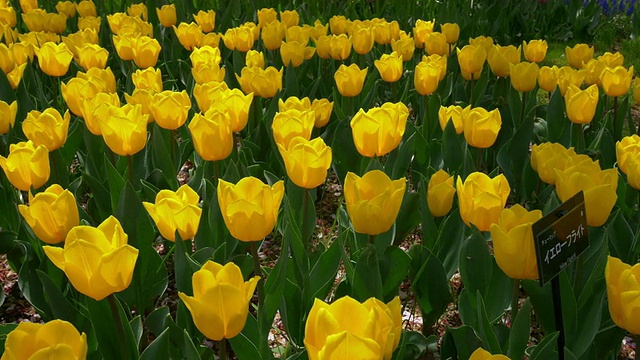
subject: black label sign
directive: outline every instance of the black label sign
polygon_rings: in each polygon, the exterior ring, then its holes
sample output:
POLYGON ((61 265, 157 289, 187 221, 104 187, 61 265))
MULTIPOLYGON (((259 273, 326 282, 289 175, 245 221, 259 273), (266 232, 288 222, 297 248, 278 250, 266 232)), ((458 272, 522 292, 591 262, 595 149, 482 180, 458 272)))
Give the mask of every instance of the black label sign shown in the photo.
POLYGON ((589 246, 588 231, 584 201, 584 195, 581 191, 532 225, 537 261, 540 285, 542 286, 558 274, 578 257, 589 246))

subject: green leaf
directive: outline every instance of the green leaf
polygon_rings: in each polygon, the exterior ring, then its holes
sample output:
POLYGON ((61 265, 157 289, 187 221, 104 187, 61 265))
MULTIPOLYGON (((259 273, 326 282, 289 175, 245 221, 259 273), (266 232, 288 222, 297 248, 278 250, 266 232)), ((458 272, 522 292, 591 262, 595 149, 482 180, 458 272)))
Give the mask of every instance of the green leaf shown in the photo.
POLYGON ((259 333, 257 321, 252 315, 248 315, 246 323, 241 333, 228 340, 232 348, 239 360, 256 360, 264 358, 259 350, 258 342, 259 333))
POLYGON ((111 203, 112 211, 116 211, 118 206, 118 202, 121 193, 126 183, 124 179, 115 167, 111 163, 105 155, 104 160, 105 167, 107 170, 109 189, 110 189, 109 194, 111 199, 111 203))
POLYGON ((119 313, 115 315, 110 307, 108 298, 98 301, 87 297, 86 305, 89 311, 89 315, 98 341, 98 347, 105 359, 121 359, 126 360, 138 358, 138 352, 133 333, 126 316, 123 307, 114 295, 110 295, 115 306, 113 310, 119 313), (119 323, 114 316, 118 316, 121 320, 119 323), (122 334, 117 336, 115 334, 122 334))
POLYGON ((141 315, 139 315, 135 317, 129 322, 129 326, 131 327, 134 338, 137 346, 139 347, 140 345, 140 341, 143 334, 143 328, 141 315))
POLYGON ((523 358, 529 340, 530 330, 531 305, 529 299, 527 298, 521 308, 512 324, 509 340, 508 350, 507 354, 510 359, 519 359, 523 358))
MULTIPOLYGON (((546 119, 548 127, 549 142, 560 142, 560 140, 564 138, 564 133, 571 123, 567 121, 564 114, 565 108, 564 98, 562 96, 560 90, 557 88, 552 94, 547 107, 547 115, 546 119)), ((568 142, 565 141, 561 142, 564 146, 568 146, 568 142)))
POLYGON ((543 360, 559 358, 558 357, 557 340, 558 334, 556 331, 545 336, 542 340, 533 350, 529 359, 532 360, 543 360))
POLYGON ((478 291, 485 294, 485 290, 489 285, 492 273, 492 258, 490 254, 485 240, 479 232, 473 232, 464 243, 460 255, 460 272, 465 288, 474 293, 478 291))
POLYGON ((167 143, 171 144, 171 141, 175 141, 171 136, 171 132, 161 128, 155 123, 153 122, 151 132, 151 141, 150 141, 153 153, 153 161, 154 167, 162 172, 166 180, 170 185, 172 190, 176 190, 178 186, 175 170, 174 162, 171 156, 169 148, 167 147, 167 143))
POLYGON ((325 299, 333 284, 340 265, 341 256, 340 241, 334 241, 329 248, 323 251, 316 263, 312 266, 309 278, 309 289, 308 308, 310 309, 315 298, 325 299))
POLYGON ((35 270, 43 287, 43 293, 45 298, 51 306, 52 317, 68 321, 78 326, 84 321, 86 320, 74 306, 69 302, 68 297, 63 294, 48 274, 40 270, 35 270))
POLYGON ((357 260, 354 277, 352 282, 354 297, 357 300, 362 302, 371 297, 382 299, 384 298, 384 293, 383 284, 380 271, 379 262, 376 249, 374 245, 368 244, 357 260))
POLYGON ((395 224, 395 237, 394 244, 398 245, 420 224, 421 218, 420 214, 421 194, 416 192, 405 192, 400 209, 395 224))
POLYGON ((466 325, 456 328, 448 328, 445 334, 442 347, 442 359, 469 359, 474 351, 478 348, 482 347, 482 340, 479 339, 475 331, 472 327, 466 325))
POLYGON ((379 262, 380 272, 383 287, 384 301, 387 302, 391 301, 398 293, 399 287, 400 285, 407 275, 411 262, 411 258, 405 251, 394 245, 390 245, 385 250, 379 262))
POLYGON ((442 154, 444 162, 444 168, 450 173, 458 172, 462 167, 464 160, 464 155, 466 152, 466 142, 462 135, 458 135, 452 122, 451 121, 446 124, 442 139, 442 154))
POLYGON ((489 321, 485 308, 484 301, 479 291, 477 291, 476 294, 478 314, 478 321, 479 327, 478 331, 481 338, 485 347, 493 354, 498 354, 502 353, 502 351, 494 330, 492 325, 489 321))
POLYGON ((169 341, 169 337, 170 329, 166 328, 160 335, 156 337, 152 343, 144 350, 140 357, 140 360, 170 360, 169 341))

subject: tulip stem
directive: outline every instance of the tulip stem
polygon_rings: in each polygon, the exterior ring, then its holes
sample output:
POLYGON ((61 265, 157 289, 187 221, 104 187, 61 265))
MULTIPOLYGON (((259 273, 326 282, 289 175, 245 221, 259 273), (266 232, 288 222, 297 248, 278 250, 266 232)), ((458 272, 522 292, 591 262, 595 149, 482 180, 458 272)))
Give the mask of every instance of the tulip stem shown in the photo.
POLYGON ((218 161, 213 161, 214 182, 214 186, 218 187, 219 171, 219 166, 218 161))
POLYGON ((117 301, 113 293, 107 297, 109 305, 116 327, 116 335, 120 349, 122 359, 127 359, 128 357, 125 345, 124 332, 123 322, 118 308, 117 301))
POLYGON ((127 155, 128 167, 128 171, 129 179, 132 185, 134 185, 134 178, 133 159, 133 155, 129 155, 128 157, 127 155))
POLYGON ((519 311, 520 286, 521 280, 519 279, 513 279, 513 291, 512 295, 511 312, 511 326, 513 327, 514 324, 519 311))
POLYGON ((228 359, 227 348, 226 343, 228 341, 224 338, 222 338, 219 343, 219 360, 226 360, 228 359))
POLYGON ((369 243, 373 245, 374 243, 375 245, 375 235, 369 235, 369 243))
POLYGON ((521 118, 520 116, 521 121, 520 124, 524 123, 525 118, 526 104, 526 92, 522 92, 522 98, 521 96, 522 101, 521 114, 521 118))
POLYGON ((313 243, 309 239, 307 232, 307 226, 308 228, 307 219, 307 215, 309 204, 309 190, 305 188, 303 192, 303 196, 304 196, 303 200, 302 227, 301 236, 302 234, 302 240, 303 244, 306 244, 305 249, 309 251, 313 243))
POLYGON ((618 98, 616 95, 613 100, 613 133, 614 141, 619 141, 617 125, 617 114, 618 102, 618 98))
POLYGON ((259 258, 257 248, 256 242, 251 242, 249 247, 250 251, 253 261, 254 271, 254 275, 260 277, 257 287, 259 303, 258 304, 258 311, 262 311, 263 307, 265 294, 264 293, 264 280, 262 277, 262 272, 259 258))

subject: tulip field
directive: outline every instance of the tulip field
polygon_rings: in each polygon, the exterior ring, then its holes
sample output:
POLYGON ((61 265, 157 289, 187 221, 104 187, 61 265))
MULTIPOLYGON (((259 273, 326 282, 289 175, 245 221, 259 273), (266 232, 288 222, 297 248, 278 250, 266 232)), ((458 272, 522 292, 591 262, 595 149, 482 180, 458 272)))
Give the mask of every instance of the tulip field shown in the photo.
POLYGON ((640 12, 635 1, 529 0, 428 1, 338 0, 319 1, 131 0, 0 0, 0 281, 0 359, 189 359, 405 360, 414 359, 632 359, 640 337, 640 82, 633 69, 640 64, 640 12), (31 315, 23 317, 10 316, 19 302, 31 315))

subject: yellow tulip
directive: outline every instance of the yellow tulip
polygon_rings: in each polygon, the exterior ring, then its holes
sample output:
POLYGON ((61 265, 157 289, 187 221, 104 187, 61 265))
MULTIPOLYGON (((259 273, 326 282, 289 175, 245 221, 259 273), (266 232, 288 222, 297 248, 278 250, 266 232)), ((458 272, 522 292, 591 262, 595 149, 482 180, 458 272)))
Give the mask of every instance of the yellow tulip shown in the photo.
POLYGON ((266 98, 271 98, 275 96, 278 91, 282 90, 282 79, 283 69, 278 70, 274 67, 270 66, 265 69, 263 69, 256 67, 245 67, 241 70, 241 74, 239 77, 236 73, 236 78, 245 94, 254 93, 254 95, 266 98))
POLYGON ((244 327, 249 310, 250 302, 260 277, 256 276, 245 282, 240 268, 232 262, 222 265, 213 261, 209 260, 201 268, 193 274, 192 281, 194 296, 189 296, 179 291, 179 296, 189 311, 198 330, 209 339, 217 341, 233 338, 241 332, 244 327))
POLYGON ((510 64, 510 77, 513 88, 520 92, 530 92, 534 90, 536 85, 539 69, 538 65, 534 62, 522 62, 516 65, 510 64))
POLYGON ((439 121, 442 131, 444 131, 449 121, 452 121, 457 134, 462 134, 464 130, 463 116, 466 116, 471 109, 471 107, 469 106, 463 109, 461 106, 452 105, 447 107, 441 106, 438 112, 439 121))
POLYGON ((538 174, 541 180, 546 183, 554 186, 556 182, 556 170, 561 171, 582 161, 591 161, 589 157, 585 155, 577 155, 572 147, 568 149, 558 143, 548 143, 534 144, 531 150, 531 166, 538 174))
POLYGON ((141 36, 143 37, 139 37, 132 48, 133 55, 133 59, 135 63, 138 67, 143 69, 153 67, 156 65, 161 49, 159 42, 155 39, 145 36, 141 36))
POLYGON ((608 304, 611 317, 615 324, 620 327, 633 334, 640 334, 640 318, 638 314, 640 311, 640 307, 637 302, 637 295, 640 290, 640 264, 631 265, 624 263, 619 259, 609 255, 605 269, 605 278, 607 289, 608 304))
POLYGON ((480 107, 470 109, 468 113, 465 112, 463 118, 463 126, 465 139, 468 144, 477 148, 489 148, 495 143, 502 124, 501 115, 498 109, 488 111, 480 107))
POLYGON ((246 26, 240 26, 235 28, 231 28, 226 31, 223 37, 224 45, 230 50, 236 50, 242 52, 246 52, 252 48, 254 44, 254 38, 253 31, 250 27, 246 26))
MULTIPOLYGON (((340 35, 334 35, 329 37, 329 49, 330 57, 336 60, 343 60, 349 57, 351 52, 352 46, 351 38, 347 37, 344 33, 340 35)), ((324 37, 320 37, 319 40, 323 38, 324 37)))
POLYGON ((334 15, 334 16, 330 18, 329 23, 330 29, 332 34, 335 35, 346 34, 349 26, 350 22, 345 16, 339 15, 334 15))
POLYGON ((493 38, 484 36, 483 37, 482 35, 475 38, 470 38, 469 41, 469 45, 479 45, 485 48, 485 49, 487 53, 488 54, 494 46, 494 43, 493 38))
POLYGON ((640 80, 638 80, 637 77, 634 81, 633 94, 634 102, 635 100, 636 104, 640 103, 640 80))
MULTIPOLYGON (((81 110, 85 125, 90 132, 95 135, 99 136, 103 135, 100 128, 100 122, 105 121, 109 115, 109 106, 119 107, 121 106, 119 98, 117 94, 103 93, 98 93, 95 97, 87 99, 83 101, 81 110)), ((143 90, 135 90, 139 92, 143 90)), ((130 102, 127 103, 134 105, 130 102)))
POLYGON ((591 85, 596 84, 601 87, 601 76, 607 66, 605 62, 595 59, 591 59, 585 64, 583 68, 585 75, 584 81, 587 85, 591 85))
POLYGON ((360 154, 367 157, 382 156, 387 154, 399 146, 406 128, 406 124, 409 113, 408 108, 401 102, 397 103, 386 103, 379 107, 372 108, 366 112, 361 108, 351 120, 350 125, 352 129, 354 143, 357 149, 360 154))
POLYGON ((189 96, 185 90, 178 92, 167 90, 154 95, 150 108, 154 118, 154 120, 160 127, 171 130, 176 130, 186 122, 190 108, 191 110, 191 103, 189 96))
POLYGON ((401 304, 398 296, 386 304, 374 298, 370 298, 362 304, 347 295, 329 304, 319 299, 315 300, 306 322, 304 343, 311 360, 352 359, 372 360, 377 359, 391 359, 392 353, 399 344, 402 327, 401 304))
POLYGON ((493 178, 481 172, 473 172, 463 181, 459 176, 456 185, 460 214, 462 219, 468 226, 475 225, 481 231, 489 231, 492 224, 497 223, 501 213, 505 206, 511 190, 510 186, 505 176, 501 174, 493 178))
POLYGON ((354 30, 350 31, 351 40, 353 47, 354 51, 359 54, 364 55, 370 52, 374 45, 375 35, 372 29, 369 27, 362 26, 354 30))
POLYGON ((256 67, 264 68, 265 66, 264 54, 261 52, 254 50, 249 50, 246 55, 246 66, 251 67, 258 66, 256 67))
POLYGON ((290 42, 283 42, 280 48, 280 53, 282 58, 283 64, 288 65, 291 63, 293 67, 297 67, 301 65, 304 61, 312 58, 315 52, 315 48, 307 46, 301 43, 296 41, 290 42))
POLYGON ((82 30, 90 29, 98 33, 101 27, 101 18, 99 17, 80 17, 82 18, 78 18, 78 30, 82 30))
POLYGON ((299 23, 299 14, 294 10, 286 10, 281 12, 280 13, 280 17, 281 21, 286 27, 297 26, 299 23))
POLYGON ((166 239, 175 242, 175 233, 177 230, 182 240, 192 239, 196 235, 201 217, 202 209, 198 206, 199 200, 199 195, 190 187, 185 183, 174 192, 170 190, 161 190, 156 196, 155 203, 143 202, 145 208, 155 223, 162 236, 166 239))
POLYGON ((49 21, 48 14, 45 10, 41 9, 35 9, 31 11, 22 14, 23 21, 27 27, 30 32, 38 32, 49 31, 48 27, 49 21))
POLYGON ((348 172, 344 183, 344 190, 346 206, 353 227, 356 232, 371 235, 377 235, 388 231, 393 225, 399 212, 406 186, 406 178, 392 180, 383 172, 379 170, 373 170, 366 173, 362 178, 353 173, 348 172))
POLYGON ((503 272, 513 279, 530 279, 534 280, 538 279, 538 271, 534 241, 532 228, 532 224, 542 218, 542 212, 539 210, 528 211, 520 205, 518 204, 502 211, 497 223, 492 224, 490 228, 496 262, 503 272))
POLYGON ((64 43, 58 44, 49 42, 44 44, 43 44, 37 52, 39 66, 47 75, 59 77, 65 75, 73 58, 73 54, 64 43))
POLYGON ((216 47, 208 46, 204 46, 200 47, 196 47, 192 52, 189 57, 190 58, 192 67, 195 68, 200 66, 204 66, 219 65, 221 61, 220 49, 216 47))
POLYGON ((136 70, 132 75, 132 80, 136 89, 147 90, 151 90, 154 92, 163 92, 163 87, 162 74, 160 69, 149 67, 150 68, 136 70))
POLYGON ((293 109, 303 112, 301 111, 311 110, 311 102, 309 98, 305 97, 300 99, 294 96, 291 96, 285 99, 287 100, 278 99, 278 111, 282 112, 293 109))
POLYGON ((93 17, 97 16, 97 11, 94 2, 91 0, 83 0, 76 4, 77 10, 77 11, 80 17, 95 16, 93 17))
POLYGON ((399 37, 399 26, 398 21, 388 22, 383 19, 379 19, 380 21, 373 25, 374 39, 376 44, 386 45, 391 43, 391 41, 399 37))
POLYGON ((0 100, 0 135, 8 133, 15 123, 17 111, 17 101, 14 101, 10 104, 0 100))
POLYGON ((640 153, 640 136, 633 134, 623 138, 616 143, 616 151, 617 165, 620 170, 625 174, 629 174, 629 170, 627 166, 627 163, 629 159, 640 153))
POLYGON ((543 61, 546 56, 548 45, 546 40, 532 40, 528 42, 524 41, 522 46, 525 58, 530 62, 538 63, 543 61))
MULTIPOLYGON (((424 48, 425 46, 428 35, 433 32, 434 24, 432 21, 426 21, 418 19, 415 24, 413 28, 413 36, 415 40, 415 46, 419 48, 424 48)), ((445 37, 445 43, 446 41, 446 35, 445 37)))
POLYGON ((295 25, 296 26, 287 27, 285 30, 285 42, 298 42, 305 46, 309 43, 310 34, 309 36, 310 28, 306 27, 302 27, 295 25))
POLYGON ((508 357, 500 354, 496 355, 493 355, 487 351, 481 348, 478 348, 472 353, 470 358, 468 359, 471 360, 511 360, 508 357))
POLYGON ((12 53, 14 62, 16 66, 22 65, 28 61, 33 61, 35 54, 35 48, 32 44, 28 43, 12 43, 9 47, 12 53))
POLYGON ((53 184, 44 191, 37 194, 33 197, 30 197, 29 206, 18 204, 18 210, 38 238, 42 241, 48 244, 56 244, 64 241, 69 231, 74 227, 79 225, 79 213, 75 197, 69 190, 64 190, 59 184, 53 184))
POLYGON ((442 56, 448 56, 450 51, 449 44, 447 43, 447 39, 445 35, 439 32, 429 32, 425 38, 424 45, 426 52, 430 55, 436 54, 442 56))
POLYGON ((212 64, 214 65, 201 65, 192 69, 192 74, 194 81, 198 84, 202 84, 212 82, 223 82, 226 75, 226 69, 218 65, 212 64))
POLYGON ((123 230, 119 221, 115 217, 111 216, 97 227, 85 226, 77 226, 71 229, 65 240, 64 248, 48 246, 43 247, 45 253, 55 266, 59 268, 65 273, 76 290, 85 295, 99 301, 112 294, 126 289, 130 284, 139 250, 127 244, 128 236, 123 230))
POLYGON ((35 189, 39 188, 45 184, 49 178, 50 174, 50 169, 48 151, 46 147, 42 145, 35 147, 32 141, 28 141, 10 145, 8 158, 0 155, 0 165, 11 184, 16 188, 23 191, 29 191, 32 187, 35 189))
POLYGON ((69 110, 65 112, 64 117, 54 108, 48 108, 42 112, 35 110, 30 111, 27 116, 22 125, 22 129, 26 137, 33 142, 36 147, 43 145, 51 152, 63 146, 67 139, 70 117, 69 110))
POLYGON ((580 88, 585 79, 587 74, 586 74, 585 70, 576 70, 568 66, 564 66, 558 70, 558 76, 557 85, 559 88, 562 96, 565 97, 567 90, 571 84, 580 88))
POLYGON ((227 113, 215 108, 210 108, 205 115, 199 114, 195 114, 188 127, 191 134, 193 143, 196 151, 204 160, 211 161, 216 161, 225 159, 231 154, 234 144, 234 140, 233 133, 231 129, 231 119, 227 113))
POLYGON ((412 59, 415 49, 415 44, 413 38, 412 38, 404 33, 401 33, 400 38, 397 40, 392 41, 391 45, 392 47, 392 51, 397 52, 401 55, 403 62, 407 62, 412 59))
POLYGON ((315 21, 313 26, 309 26, 309 36, 315 40, 316 40, 321 36, 327 35, 329 26, 328 24, 323 24, 319 19, 315 21))
MULTIPOLYGON (((624 166, 626 171, 625 173, 627 176, 627 183, 635 189, 640 190, 640 156, 638 156, 638 152, 635 148, 634 151, 630 153, 625 156, 625 162, 624 166)), ((622 168, 619 169, 622 171, 622 168)))
POLYGON ((212 104, 216 103, 219 97, 219 92, 223 90, 228 90, 227 84, 223 82, 209 82, 211 83, 200 84, 196 84, 194 87, 193 94, 196 99, 197 104, 200 112, 204 113, 210 108, 212 104))
POLYGON ((624 57, 622 53, 618 52, 613 53, 609 52, 605 52, 604 54, 598 57, 598 61, 602 62, 603 63, 607 66, 613 68, 617 67, 618 66, 622 66, 624 63, 624 57))
POLYGON ((333 108, 334 103, 326 99, 314 99, 311 105, 311 109, 315 115, 315 120, 314 125, 316 128, 320 128, 326 126, 330 119, 333 108))
POLYGON ((293 138, 300 136, 308 140, 310 139, 315 121, 315 114, 310 110, 301 111, 294 109, 290 109, 276 113, 273 119, 272 126, 272 130, 275 142, 284 146, 284 148, 288 148, 293 138))
POLYGON ((235 185, 220 179, 217 190, 219 205, 224 221, 232 236, 238 240, 247 242, 260 241, 272 232, 277 220, 278 211, 284 194, 284 183, 281 179, 272 186, 267 185, 255 177, 245 177, 235 185))
POLYGON ((553 67, 542 66, 539 71, 537 80, 540 88, 548 92, 553 92, 557 86, 559 73, 559 68, 555 65, 551 66, 553 67))
POLYGON ((311 189, 318 187, 325 181, 327 174, 327 170, 331 167, 332 151, 321 138, 316 138, 312 140, 308 140, 302 137, 295 137, 289 143, 287 148, 278 143, 277 146, 285 164, 287 174, 293 183, 302 188, 311 189))
POLYGON ((215 11, 211 10, 205 11, 200 10, 198 13, 193 16, 195 21, 201 28, 204 33, 209 33, 213 31, 215 27, 215 18, 216 16, 215 11))
POLYGON ((85 100, 94 97, 97 93, 101 92, 95 80, 92 79, 86 80, 79 78, 73 78, 66 83, 61 83, 61 91, 64 99, 69 109, 75 116, 82 116, 82 105, 85 100))
MULTIPOLYGON (((15 28, 17 24, 17 18, 16 13, 14 8, 10 6, 6 7, 4 7, 0 6, 0 25, 5 25, 9 27, 10 28, 15 28)), ((75 6, 74 9, 75 11, 75 6)))
POLYGON ((568 167, 561 171, 556 169, 556 192, 559 198, 562 202, 566 201, 580 191, 584 191, 585 206, 588 225, 596 227, 603 225, 608 218, 617 200, 618 173, 617 169, 611 169, 601 170, 598 161, 584 161, 575 165, 568 167))
POLYGON ((128 104, 121 107, 117 107, 109 105, 106 109, 104 118, 99 120, 100 131, 105 142, 110 149, 115 153, 122 156, 134 155, 145 147, 147 138, 147 115, 142 115, 142 107, 138 105, 133 106, 128 104))
POLYGON ((263 26, 261 32, 261 36, 264 46, 269 50, 275 50, 280 48, 282 42, 285 37, 285 26, 277 20, 268 23, 263 26))
POLYGON ((136 17, 140 18, 144 21, 148 21, 148 10, 145 4, 143 3, 137 3, 130 5, 127 9, 127 14, 131 17, 136 17))
MULTIPOLYGON (((86 29, 66 36, 62 36, 62 42, 67 45, 68 49, 73 53, 74 58, 79 59, 79 51, 84 44, 99 44, 98 34, 95 30, 91 29, 86 29)), ((40 42, 40 39, 35 38, 31 40, 22 38, 21 42, 26 42, 31 43, 34 48, 39 46, 40 42)))
POLYGON ((85 333, 80 334, 76 328, 70 323, 65 321, 56 319, 43 324, 30 322, 26 321, 22 322, 6 336, 3 359, 10 360, 46 359, 84 360, 87 356, 87 337, 85 333))
POLYGON ((400 54, 394 51, 390 54, 383 54, 379 60, 375 60, 374 64, 380 74, 381 78, 386 82, 395 82, 399 80, 402 76, 403 72, 403 67, 402 58, 400 54))
POLYGON ((86 73, 79 71, 75 77, 82 79, 95 82, 100 92, 116 93, 116 83, 115 76, 109 67, 105 69, 93 68, 89 69, 86 73))
MULTIPOLYGON (((482 46, 478 46, 466 45, 461 49, 457 48, 457 55, 458 61, 461 71, 471 74, 476 74, 482 71, 483 66, 487 56, 486 50, 482 46)), ((474 78, 478 78, 474 76, 474 78)))
POLYGON ((87 71, 91 68, 96 67, 101 69, 105 69, 107 60, 109 54, 107 50, 98 45, 90 44, 86 44, 82 46, 79 52, 79 56, 78 61, 80 65, 87 71))
POLYGON ((631 86, 631 82, 634 74, 634 68, 632 65, 628 70, 622 66, 618 66, 614 68, 605 67, 600 76, 603 90, 607 96, 616 97, 625 95, 628 93, 631 86))
POLYGON ((362 90, 368 69, 369 68, 361 69, 356 64, 352 64, 349 66, 342 64, 334 75, 334 77, 338 90, 342 96, 349 97, 357 96, 362 90))
POLYGON ((429 63, 420 61, 417 65, 414 72, 414 86, 417 92, 422 95, 429 95, 435 92, 437 89, 444 70, 440 66, 437 62, 432 62, 429 63))
POLYGON ((564 98, 565 99, 566 111, 568 117, 573 123, 582 124, 587 124, 591 122, 595 114, 596 109, 599 97, 599 91, 597 85, 592 85, 585 90, 581 90, 576 86, 570 84, 564 98))
POLYGON ((231 132, 238 132, 245 128, 248 121, 248 116, 252 101, 253 101, 253 93, 245 95, 238 89, 222 89, 218 92, 219 98, 212 103, 209 110, 214 109, 224 112, 228 115, 230 122, 230 126, 231 132))
POLYGON ((160 8, 156 8, 156 12, 159 20, 163 27, 170 28, 174 26, 177 22, 177 17, 175 4, 168 5, 164 5, 160 8))
POLYGON ((181 22, 178 27, 173 26, 174 31, 179 41, 187 50, 191 51, 196 47, 200 46, 204 35, 199 25, 195 23, 187 23, 181 22))
POLYGON ((432 64, 441 69, 440 73, 440 77, 439 80, 442 81, 446 75, 447 71, 447 61, 449 59, 445 56, 438 55, 436 54, 435 54, 427 56, 425 55, 424 54, 421 60, 421 63, 432 64))
POLYGON ((134 59, 133 49, 136 43, 136 38, 129 35, 125 35, 119 36, 114 35, 113 40, 114 46, 117 54, 122 60, 129 61, 134 59))
POLYGON ((593 46, 589 46, 586 44, 581 43, 577 44, 572 48, 568 46, 565 47, 565 53, 567 61, 569 65, 576 69, 581 69, 585 63, 592 59, 594 54, 594 50, 593 46))
POLYGON ((450 176, 446 171, 440 169, 430 177, 428 184, 427 197, 429 209, 432 215, 436 217, 442 217, 449 213, 452 207, 454 196, 456 191, 453 186, 454 176, 450 176))
POLYGON ((443 23, 445 24, 441 24, 441 32, 445 35, 447 40, 446 40, 448 44, 453 44, 457 42, 459 37, 460 32, 460 28, 458 24, 454 23, 443 23))
POLYGON ((262 8, 257 11, 258 25, 262 28, 267 25, 270 24, 274 21, 278 21, 277 18, 278 14, 276 10, 272 8, 262 8))
POLYGON ((495 76, 502 77, 508 77, 510 74, 510 65, 514 65, 520 63, 520 49, 512 45, 507 46, 493 45, 489 51, 488 50, 487 61, 491 70, 495 76))

